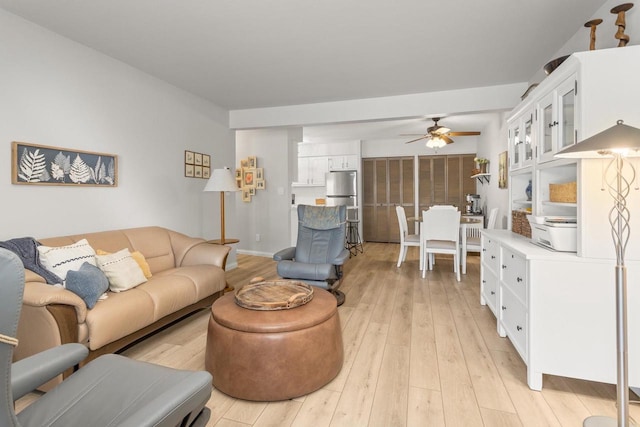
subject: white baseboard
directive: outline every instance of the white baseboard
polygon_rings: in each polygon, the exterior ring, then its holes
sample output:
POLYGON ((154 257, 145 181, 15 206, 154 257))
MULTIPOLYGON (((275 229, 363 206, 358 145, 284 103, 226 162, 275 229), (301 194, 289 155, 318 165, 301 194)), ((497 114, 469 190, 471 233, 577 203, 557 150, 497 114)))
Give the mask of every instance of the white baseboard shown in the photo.
POLYGON ((239 249, 238 248, 237 253, 255 256, 259 256, 264 257, 273 258, 273 253, 262 252, 258 251, 244 250, 239 249))

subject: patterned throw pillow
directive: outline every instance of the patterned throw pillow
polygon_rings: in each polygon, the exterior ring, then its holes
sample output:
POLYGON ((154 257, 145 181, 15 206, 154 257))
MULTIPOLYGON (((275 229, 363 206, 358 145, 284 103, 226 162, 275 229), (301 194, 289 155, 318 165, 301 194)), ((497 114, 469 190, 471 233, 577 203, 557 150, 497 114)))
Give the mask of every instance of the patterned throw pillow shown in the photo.
MULTIPOLYGON (((151 269, 146 259, 142 253, 138 251, 133 251, 135 252, 131 252, 131 256, 136 262, 142 270, 146 278, 148 279, 152 277, 151 269)), ((112 253, 97 248, 96 253, 98 255, 107 255, 112 253)))
POLYGON ((82 298, 89 309, 93 308, 101 295, 107 291, 109 287, 109 282, 105 274, 97 267, 85 261, 78 271, 68 270, 65 287, 82 298))
POLYGON ((126 248, 112 254, 104 255, 97 255, 96 259, 98 266, 108 278, 109 282, 109 289, 113 292, 120 292, 128 290, 147 281, 140 267, 132 257, 128 249, 126 248))
POLYGON ((51 247, 42 245, 37 247, 39 254, 41 264, 48 270, 52 272, 64 280, 66 280, 67 272, 71 270, 79 270, 83 263, 87 262, 95 266, 96 264, 95 256, 96 254, 94 250, 88 243, 86 239, 83 239, 71 245, 56 247, 51 247))

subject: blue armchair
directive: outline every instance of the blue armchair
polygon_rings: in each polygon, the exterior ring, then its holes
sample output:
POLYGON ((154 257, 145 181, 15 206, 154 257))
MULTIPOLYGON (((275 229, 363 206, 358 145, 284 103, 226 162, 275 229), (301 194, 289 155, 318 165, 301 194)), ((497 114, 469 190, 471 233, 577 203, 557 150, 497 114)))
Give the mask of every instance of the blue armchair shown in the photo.
POLYGON ((295 279, 328 290, 336 296, 339 306, 343 303, 345 298, 344 293, 338 290, 343 273, 342 266, 349 257, 349 251, 344 248, 345 236, 346 206, 334 206, 336 207, 298 205, 298 234, 296 246, 285 249, 276 253, 273 258, 278 261, 277 270, 279 276, 286 279, 295 279))

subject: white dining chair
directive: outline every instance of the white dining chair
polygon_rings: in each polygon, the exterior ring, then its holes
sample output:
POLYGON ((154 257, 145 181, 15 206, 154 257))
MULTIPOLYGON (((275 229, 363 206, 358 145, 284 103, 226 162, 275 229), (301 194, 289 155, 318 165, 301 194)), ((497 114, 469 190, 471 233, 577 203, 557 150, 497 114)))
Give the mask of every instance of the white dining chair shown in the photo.
POLYGON ((434 254, 448 254, 453 255, 453 267, 458 281, 460 281, 459 232, 461 213, 456 209, 431 209, 423 212, 423 222, 421 228, 421 253, 423 269, 421 277, 425 278, 428 264, 429 271, 433 269, 434 254))
POLYGON ((415 234, 408 234, 408 225, 405 211, 402 206, 396 206, 396 211, 399 225, 400 235, 400 251, 397 264, 397 267, 400 267, 402 263, 406 260, 407 248, 410 246, 420 247, 420 239, 419 235, 415 234))
MULTIPOLYGON (((467 252, 481 252, 481 246, 480 231, 483 227, 481 222, 477 224, 467 224, 464 230, 465 232, 462 236, 461 251, 462 249, 461 259, 462 269, 462 273, 466 275, 466 270, 467 252)), ((498 212, 498 208, 492 208, 490 212, 486 229, 494 229, 498 212)))

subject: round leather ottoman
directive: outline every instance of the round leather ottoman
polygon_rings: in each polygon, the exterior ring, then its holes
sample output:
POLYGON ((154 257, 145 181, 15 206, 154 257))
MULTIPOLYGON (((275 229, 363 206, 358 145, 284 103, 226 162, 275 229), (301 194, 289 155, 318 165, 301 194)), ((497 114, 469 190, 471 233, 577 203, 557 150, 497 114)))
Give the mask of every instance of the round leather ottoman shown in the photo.
POLYGON ((307 394, 320 388, 332 380, 339 372, 343 363, 343 347, 341 330, 335 297, 323 289, 315 289, 313 299, 306 304, 288 310, 262 311, 241 308, 235 302, 233 293, 229 293, 215 301, 211 308, 205 357, 205 367, 212 375, 215 388, 232 397, 255 401, 275 401, 289 399, 307 394))

